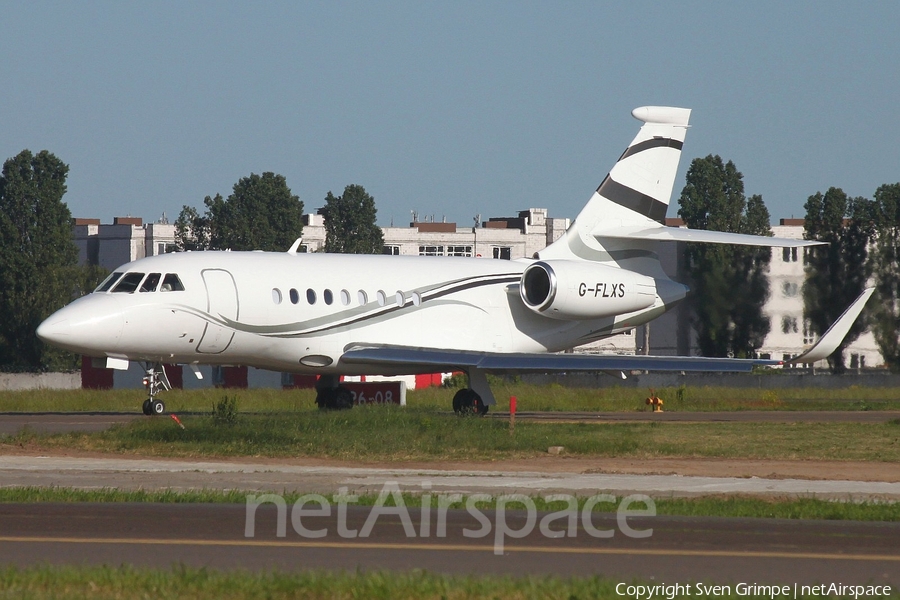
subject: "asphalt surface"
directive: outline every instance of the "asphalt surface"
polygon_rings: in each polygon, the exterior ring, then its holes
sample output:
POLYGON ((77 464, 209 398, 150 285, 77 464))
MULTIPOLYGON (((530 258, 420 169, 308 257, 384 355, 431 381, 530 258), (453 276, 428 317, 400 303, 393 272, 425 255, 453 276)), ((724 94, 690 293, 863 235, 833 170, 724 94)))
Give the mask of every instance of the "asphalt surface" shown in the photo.
MULTIPOLYGON (((167 568, 177 563, 223 569, 426 569, 433 572, 467 574, 501 574, 606 575, 625 582, 637 578, 668 583, 694 581, 773 584, 870 583, 900 585, 900 524, 689 517, 629 517, 625 525, 650 536, 638 539, 625 535, 614 514, 596 514, 591 517, 592 532, 612 532, 607 539, 592 536, 580 515, 570 537, 550 537, 547 533, 566 532, 567 518, 557 519, 540 530, 547 513, 537 513, 531 527, 525 510, 507 510, 502 516, 494 511, 447 510, 445 532, 439 531, 437 509, 430 510, 424 528, 421 509, 409 506, 409 531, 404 527, 402 514, 372 514, 372 508, 348 505, 343 519, 339 507, 331 506, 331 516, 300 515, 299 526, 290 506, 285 507, 283 536, 278 535, 278 511, 273 504, 263 504, 249 517, 246 505, 112 504, 4 504, 0 506, 0 563, 22 565, 40 564, 122 564, 167 568), (339 534, 341 525, 356 537, 339 534), (324 538, 297 533, 322 533, 324 538), (513 537, 519 530, 528 533, 523 537, 513 537), (498 525, 507 535, 497 536, 498 525), (366 533, 367 520, 374 525, 366 533)), ((307 503, 306 510, 317 510, 320 505, 307 503)))

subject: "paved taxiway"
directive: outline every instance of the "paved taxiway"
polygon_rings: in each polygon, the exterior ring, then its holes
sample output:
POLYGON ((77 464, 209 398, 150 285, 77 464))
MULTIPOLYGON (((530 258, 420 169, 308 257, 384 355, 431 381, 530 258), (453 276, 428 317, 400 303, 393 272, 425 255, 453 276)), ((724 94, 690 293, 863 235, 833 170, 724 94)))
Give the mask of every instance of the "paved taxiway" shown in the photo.
MULTIPOLYGON (((411 536, 397 515, 379 515, 368 537, 341 538, 334 506, 330 517, 302 516, 302 526, 312 531, 325 530, 327 536, 315 539, 297 534, 288 508, 286 534, 278 538, 276 509, 271 503, 257 508, 253 537, 246 537, 246 506, 240 505, 114 504, 0 504, 0 564, 127 564, 164 568, 176 563, 217 568, 274 569, 426 569, 437 572, 469 574, 488 573, 578 575, 604 574, 625 582, 635 578, 660 582, 706 581, 781 584, 835 582, 850 584, 876 583, 900 586, 900 524, 689 517, 631 517, 627 524, 637 530, 653 529, 650 536, 639 540, 622 535, 614 514, 592 515, 592 527, 615 532, 608 540, 590 536, 580 522, 574 537, 549 538, 536 526, 524 539, 505 538, 502 554, 495 554, 494 540, 498 516, 490 510, 480 513, 494 526, 485 537, 465 537, 464 528, 476 533, 484 526, 464 509, 447 511, 445 537, 437 537, 436 510, 429 513, 428 537, 421 536, 422 512, 410 506, 411 536)), ((343 523, 348 531, 362 531, 372 509, 350 505, 343 523)), ((503 521, 511 531, 527 529, 526 511, 507 511, 503 521)), ((566 527, 564 519, 551 527, 558 532, 566 527)), ((539 513, 537 523, 548 513, 539 513)))
POLYGON ((685 497, 715 494, 750 494, 786 497, 790 496, 848 500, 900 500, 900 482, 743 477, 718 477, 592 473, 557 473, 517 471, 466 470, 464 465, 455 470, 366 467, 312 466, 270 462, 214 461, 73 457, 56 456, 0 456, 0 487, 51 486, 91 489, 109 488, 154 490, 233 489, 252 491, 286 491, 331 494, 344 487, 355 493, 378 494, 386 481, 396 482, 403 490, 419 491, 428 488, 444 493, 530 494, 572 493, 586 496, 601 491, 618 495, 641 493, 656 497, 685 497))

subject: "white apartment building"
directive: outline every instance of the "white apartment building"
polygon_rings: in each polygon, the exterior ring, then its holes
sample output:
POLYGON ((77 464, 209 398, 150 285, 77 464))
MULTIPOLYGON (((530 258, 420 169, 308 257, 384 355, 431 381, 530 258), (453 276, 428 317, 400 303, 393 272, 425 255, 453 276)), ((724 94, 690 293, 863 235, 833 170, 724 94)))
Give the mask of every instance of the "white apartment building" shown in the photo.
MULTIPOLYGON (((446 256, 482 259, 513 259, 529 257, 560 237, 570 225, 570 219, 548 217, 547 208, 532 208, 521 212, 515 217, 495 217, 481 223, 479 227, 459 227, 454 223, 428 221, 410 223, 409 227, 384 227, 384 254, 399 255, 446 256)), ((101 224, 99 219, 73 219, 73 229, 81 263, 96 264, 110 270, 136 259, 165 253, 174 250, 174 226, 163 217, 159 222, 144 224, 140 218, 117 217, 112 224, 101 224)), ((815 340, 803 320, 802 288, 804 277, 803 250, 774 248, 769 270, 771 294, 763 310, 770 320, 770 332, 760 350, 761 356, 779 360, 798 355, 815 340)), ((659 355, 696 355, 698 351, 687 310, 676 308, 650 323, 649 353, 659 355)), ((577 348, 576 352, 628 354, 643 352, 644 331, 643 327, 577 348)), ((846 350, 847 365, 851 368, 883 366, 883 362, 872 334, 867 331, 846 350)), ((302 250, 316 252, 324 248, 325 232, 323 217, 317 213, 304 216, 302 250)), ((665 271, 677 281, 683 253, 683 244, 667 243, 662 245, 660 256, 665 271)), ((803 219, 782 219, 779 225, 772 227, 775 237, 802 239, 803 219)), ((681 224, 679 219, 667 219, 667 225, 677 226, 681 224)), ((823 361, 815 367, 825 367, 827 362, 823 361)))

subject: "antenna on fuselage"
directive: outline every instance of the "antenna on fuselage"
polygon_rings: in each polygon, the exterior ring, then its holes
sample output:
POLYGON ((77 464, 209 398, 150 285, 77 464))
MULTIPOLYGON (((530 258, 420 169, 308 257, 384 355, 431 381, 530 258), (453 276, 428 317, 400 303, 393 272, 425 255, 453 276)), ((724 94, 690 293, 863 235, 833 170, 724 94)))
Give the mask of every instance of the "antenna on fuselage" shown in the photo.
POLYGON ((297 252, 302 242, 302 236, 298 238, 297 238, 290 248, 287 252, 289 254, 297 254, 297 252))

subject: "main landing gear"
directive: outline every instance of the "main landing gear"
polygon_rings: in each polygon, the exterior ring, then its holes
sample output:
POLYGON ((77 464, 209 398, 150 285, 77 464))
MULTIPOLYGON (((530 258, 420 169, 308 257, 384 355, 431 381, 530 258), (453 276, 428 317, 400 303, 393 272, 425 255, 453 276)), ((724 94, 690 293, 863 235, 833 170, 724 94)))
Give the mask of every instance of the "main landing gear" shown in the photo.
POLYGON ((353 395, 348 388, 339 385, 339 379, 333 376, 326 376, 324 375, 319 377, 316 387, 317 394, 316 399, 316 403, 321 410, 343 410, 352 408, 354 401, 353 395))
POLYGON ((467 415, 473 415, 484 416, 488 411, 488 406, 483 402, 481 397, 472 389, 465 388, 459 390, 454 396, 452 403, 453 409, 455 413, 462 416, 467 415))
POLYGON ((143 380, 144 386, 147 388, 149 397, 143 402, 142 408, 143 414, 150 416, 153 415, 160 415, 165 413, 165 405, 163 401, 156 398, 156 395, 162 391, 167 391, 171 389, 171 384, 170 384, 163 367, 160 363, 146 363, 145 368, 146 374, 143 380))

